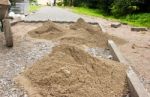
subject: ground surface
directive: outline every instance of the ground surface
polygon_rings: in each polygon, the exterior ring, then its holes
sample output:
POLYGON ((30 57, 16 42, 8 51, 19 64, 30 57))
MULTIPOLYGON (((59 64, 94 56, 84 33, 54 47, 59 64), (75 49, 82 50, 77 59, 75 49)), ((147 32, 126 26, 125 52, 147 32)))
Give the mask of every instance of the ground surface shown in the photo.
POLYGON ((17 25, 19 26, 12 27, 14 39, 14 47, 12 48, 6 48, 4 44, 4 40, 3 33, 0 33, 0 93, 1 97, 25 97, 22 95, 26 94, 24 92, 19 89, 18 89, 16 85, 14 85, 13 78, 21 72, 22 72, 24 68, 39 59, 48 52, 50 52, 50 51, 54 44, 49 41, 32 39, 33 38, 28 37, 27 32, 41 24, 26 24, 22 23, 22 24, 17 25))
POLYGON ((122 27, 116 28, 112 28, 110 27, 111 23, 114 23, 114 21, 112 21, 104 19, 92 17, 90 17, 79 15, 73 13, 68 11, 69 10, 64 10, 60 8, 48 8, 48 7, 42 9, 36 13, 32 15, 27 17, 26 20, 27 21, 31 21, 46 20, 63 21, 75 21, 80 17, 84 18, 86 21, 93 22, 99 22, 104 32, 106 32, 115 36, 118 36, 128 41, 129 41, 129 43, 125 45, 120 47, 121 50, 124 55, 127 59, 127 60, 131 62, 131 67, 132 65, 134 69, 139 76, 141 81, 143 82, 145 86, 149 91, 150 93, 150 75, 149 77, 150 71, 150 54, 147 53, 150 53, 150 30, 145 32, 133 32, 129 29, 131 29, 131 26, 125 25, 120 26, 122 27), (138 46, 136 47, 135 45, 135 49, 132 49, 132 45, 134 44, 138 46), (46 12, 50 11, 49 12, 49 13, 46 12), (43 18, 40 18, 41 16, 43 18), (39 15, 40 17, 38 17, 39 15))
MULTIPOLYGON (((81 17, 76 23, 66 25, 56 24, 50 21, 46 22, 40 27, 29 32, 29 35, 34 38, 51 40, 59 43, 55 48, 54 46, 52 53, 42 59, 42 60, 38 61, 16 78, 16 82, 24 87, 25 90, 28 91, 29 96, 39 95, 39 97, 60 97, 64 96, 71 97, 89 97, 93 96, 104 97, 108 97, 113 96, 118 97, 122 97, 127 94, 126 89, 127 91, 126 84, 126 75, 124 66, 116 62, 109 60, 105 60, 101 57, 105 56, 92 57, 84 48, 96 48, 104 49, 106 53, 107 41, 111 36, 104 34, 98 26, 94 26, 85 22, 81 17)), ((116 43, 123 44, 120 42, 127 43, 117 37, 113 38, 116 43)), ((109 58, 110 54, 109 55, 104 58, 109 58)))
MULTIPOLYGON (((119 46, 123 54, 126 58, 131 64, 138 75, 139 75, 141 82, 143 82, 145 86, 149 91, 150 93, 150 75, 149 77, 150 71, 150 42, 150 31, 142 32, 134 32, 130 31, 131 26, 125 25, 120 26, 122 27, 116 28, 112 28, 111 29, 110 24, 114 22, 108 20, 97 18, 89 17, 78 15, 75 14, 67 11, 68 10, 63 10, 59 8, 49 8, 47 7, 34 14, 28 16, 25 20, 28 21, 48 20, 49 19, 54 20, 69 21, 71 20, 76 21, 79 17, 83 17, 84 18, 88 21, 96 21, 100 23, 102 27, 104 32, 107 32, 115 36, 118 36, 125 39, 125 40, 129 41, 129 43, 123 46, 119 46)), ((39 23, 38 25, 34 24, 26 24, 22 23, 24 24, 19 24, 19 28, 15 28, 13 27, 15 45, 13 49, 9 49, 4 46, 4 38, 2 32, 0 35, 0 95, 2 95, 2 97, 9 97, 11 93, 13 96, 10 97, 12 97, 18 97, 24 93, 19 94, 15 96, 17 91, 21 91, 14 86, 12 81, 11 81, 13 77, 21 72, 24 67, 29 63, 31 63, 37 60, 48 51, 49 51, 54 44, 51 43, 44 40, 37 40, 30 38, 26 35, 27 32, 34 28, 39 26, 39 23), (41 54, 38 53, 41 52, 41 54)))

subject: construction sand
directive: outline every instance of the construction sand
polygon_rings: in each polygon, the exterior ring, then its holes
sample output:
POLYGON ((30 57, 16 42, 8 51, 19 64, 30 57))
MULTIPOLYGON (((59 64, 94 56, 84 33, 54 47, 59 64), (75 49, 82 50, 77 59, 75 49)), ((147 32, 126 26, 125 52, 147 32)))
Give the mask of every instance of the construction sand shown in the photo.
POLYGON ((126 74, 123 65, 113 61, 102 59, 98 59, 94 58, 85 52, 80 48, 77 47, 73 45, 64 44, 58 46, 54 48, 52 54, 35 63, 32 67, 28 69, 21 75, 17 78, 17 81, 22 85, 23 85, 28 92, 30 97, 122 97, 124 93, 125 93, 127 89, 126 80, 126 74))
POLYGON ((102 33, 101 29, 100 27, 96 27, 91 25, 87 23, 82 19, 80 17, 77 22, 71 25, 70 26, 69 28, 56 24, 50 21, 45 23, 40 27, 36 29, 29 32, 30 36, 34 38, 45 39, 56 41, 60 41, 60 43, 64 43, 75 44, 79 46, 85 45, 89 47, 95 47, 106 48, 107 46, 107 40, 110 39, 114 40, 115 42, 116 43, 120 45, 126 43, 126 41, 117 37, 111 36, 106 33, 102 33))
MULTIPOLYGON (((93 28, 93 27, 85 22, 81 19, 79 19, 78 22, 70 26, 69 29, 61 27, 51 22, 44 23, 41 27, 29 32, 30 35, 35 38, 49 39, 55 41, 60 41, 59 45, 53 48, 53 52, 45 57, 41 60, 32 65, 32 67, 26 69, 22 74, 15 78, 16 82, 22 86, 28 93, 30 97, 123 97, 127 92, 127 87, 126 78, 125 67, 119 63, 101 58, 98 59, 85 52, 82 46, 84 45, 90 47, 102 47, 107 48, 107 39, 112 38, 107 35, 102 33, 100 29, 93 28), (86 25, 84 26, 78 26, 80 25, 86 25)), ((121 44, 126 42, 118 38, 114 38, 121 44)))

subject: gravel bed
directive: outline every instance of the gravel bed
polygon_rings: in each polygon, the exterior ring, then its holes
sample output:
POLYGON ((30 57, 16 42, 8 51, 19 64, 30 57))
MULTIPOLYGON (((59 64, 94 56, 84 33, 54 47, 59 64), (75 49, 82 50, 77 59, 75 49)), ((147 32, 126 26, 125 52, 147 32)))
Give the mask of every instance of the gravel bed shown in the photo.
POLYGON ((97 48, 87 48, 84 50, 93 56, 96 57, 100 57, 108 59, 113 59, 113 56, 112 56, 110 51, 106 49, 95 47, 97 48))
POLYGON ((0 69, 4 71, 0 74, 0 93, 1 97, 28 97, 25 91, 22 90, 18 88, 18 86, 13 82, 13 78, 23 71, 25 68, 30 66, 31 64, 40 59, 46 54, 50 53, 52 48, 54 45, 55 44, 49 41, 35 41, 30 40, 26 41, 22 41, 19 46, 15 46, 14 48, 10 49, 4 47, 2 50, 2 47, 0 51, 4 51, 2 52, 0 52, 0 69))

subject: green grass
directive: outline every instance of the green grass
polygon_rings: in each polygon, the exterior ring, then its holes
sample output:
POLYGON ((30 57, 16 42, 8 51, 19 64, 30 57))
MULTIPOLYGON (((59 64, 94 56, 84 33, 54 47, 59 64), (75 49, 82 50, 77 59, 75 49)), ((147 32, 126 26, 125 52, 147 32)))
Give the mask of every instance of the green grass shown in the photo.
POLYGON ((29 8, 29 12, 33 12, 37 11, 44 6, 36 5, 30 5, 29 8))
POLYGON ((79 14, 82 14, 90 16, 105 18, 105 19, 109 19, 125 23, 127 23, 131 25, 137 26, 150 27, 150 13, 146 13, 134 14, 130 15, 132 14, 118 18, 116 18, 112 16, 107 16, 102 13, 102 12, 97 9, 92 9, 80 7, 74 7, 70 9, 72 10, 72 11, 79 14))
POLYGON ((127 23, 132 25, 139 26, 149 27, 150 29, 150 13, 141 13, 137 14, 132 14, 128 15, 125 17, 121 17, 120 20, 127 23))
POLYGON ((102 17, 104 15, 100 14, 101 12, 97 9, 92 10, 94 9, 92 9, 80 7, 73 7, 71 8, 73 12, 86 15, 98 17, 102 17))

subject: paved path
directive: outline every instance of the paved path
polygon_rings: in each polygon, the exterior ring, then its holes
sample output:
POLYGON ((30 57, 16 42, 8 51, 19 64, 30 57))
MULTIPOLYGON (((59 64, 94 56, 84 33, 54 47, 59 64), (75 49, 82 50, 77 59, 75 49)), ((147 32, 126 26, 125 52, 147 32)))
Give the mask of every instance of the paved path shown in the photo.
POLYGON ((77 19, 82 17, 83 18, 87 21, 92 22, 93 20, 77 14, 71 12, 67 10, 61 9, 63 8, 53 7, 45 7, 43 8, 35 13, 34 13, 30 15, 25 18, 25 21, 44 21, 48 20, 57 21, 76 21, 77 19))

